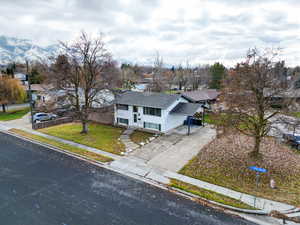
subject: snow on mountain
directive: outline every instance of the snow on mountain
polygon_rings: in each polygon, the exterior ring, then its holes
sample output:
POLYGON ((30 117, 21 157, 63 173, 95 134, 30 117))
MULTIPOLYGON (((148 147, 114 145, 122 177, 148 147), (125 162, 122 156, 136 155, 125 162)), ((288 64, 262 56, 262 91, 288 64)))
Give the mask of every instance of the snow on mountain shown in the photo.
POLYGON ((42 60, 46 59, 50 56, 52 56, 56 54, 58 49, 58 45, 51 45, 44 47, 34 44, 33 44, 31 40, 15 38, 14 37, 0 36, 0 64, 5 64, 13 62, 20 62, 22 63, 26 60, 32 61, 37 60, 42 60))

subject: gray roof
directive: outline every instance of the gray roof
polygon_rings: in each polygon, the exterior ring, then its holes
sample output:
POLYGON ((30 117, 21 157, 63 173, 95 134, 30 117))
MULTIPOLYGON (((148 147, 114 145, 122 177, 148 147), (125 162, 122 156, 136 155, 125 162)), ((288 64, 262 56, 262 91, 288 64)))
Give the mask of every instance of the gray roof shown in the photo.
POLYGON ((188 92, 184 92, 182 95, 189 100, 194 101, 200 101, 213 100, 217 98, 219 94, 219 92, 217 90, 213 89, 203 89, 205 90, 200 90, 188 92))
POLYGON ((116 98, 116 102, 117 104, 121 104, 132 105, 149 107, 165 109, 169 107, 172 104, 178 99, 181 97, 180 95, 159 93, 147 92, 135 92, 129 91, 122 94, 117 95, 116 98))
POLYGON ((174 114, 180 114, 189 116, 193 116, 202 106, 201 104, 189 103, 180 103, 169 113, 174 114))

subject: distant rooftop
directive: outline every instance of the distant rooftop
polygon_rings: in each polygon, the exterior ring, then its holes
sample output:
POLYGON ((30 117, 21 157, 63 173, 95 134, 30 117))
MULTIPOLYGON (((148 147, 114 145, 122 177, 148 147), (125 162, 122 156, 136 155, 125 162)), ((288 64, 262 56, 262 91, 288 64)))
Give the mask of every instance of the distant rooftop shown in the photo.
POLYGON ((184 97, 192 101, 198 102, 199 101, 203 101, 212 100, 216 99, 219 95, 219 92, 215 89, 202 89, 204 90, 199 90, 187 92, 182 93, 183 97, 184 97))

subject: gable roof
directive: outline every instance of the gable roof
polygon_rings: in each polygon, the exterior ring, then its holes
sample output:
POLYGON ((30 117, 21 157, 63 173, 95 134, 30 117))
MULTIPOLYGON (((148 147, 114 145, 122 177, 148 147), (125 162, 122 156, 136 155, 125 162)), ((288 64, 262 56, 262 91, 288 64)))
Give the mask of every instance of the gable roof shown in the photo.
POLYGON ((202 108, 202 106, 201 104, 189 103, 180 103, 175 107, 174 107, 170 113, 173 114, 179 114, 188 116, 192 116, 202 108))
POLYGON ((193 101, 201 101, 212 100, 216 99, 219 95, 219 92, 215 89, 203 89, 205 90, 200 90, 188 92, 185 92, 181 95, 187 99, 193 101))
POLYGON ((140 106, 157 108, 166 109, 171 105, 182 96, 176 94, 172 94, 174 95, 161 93, 147 92, 137 92, 129 91, 122 94, 117 95, 116 98, 116 103, 119 104, 133 105, 140 106))

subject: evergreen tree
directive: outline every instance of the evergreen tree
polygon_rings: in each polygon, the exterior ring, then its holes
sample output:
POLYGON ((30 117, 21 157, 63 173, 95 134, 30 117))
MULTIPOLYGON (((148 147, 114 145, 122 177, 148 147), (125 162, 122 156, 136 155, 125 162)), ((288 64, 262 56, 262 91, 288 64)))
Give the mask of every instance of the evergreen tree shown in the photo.
POLYGON ((220 89, 221 87, 221 82, 224 78, 225 77, 226 69, 224 65, 218 62, 216 63, 210 67, 211 81, 209 85, 210 88, 215 89, 220 89))

